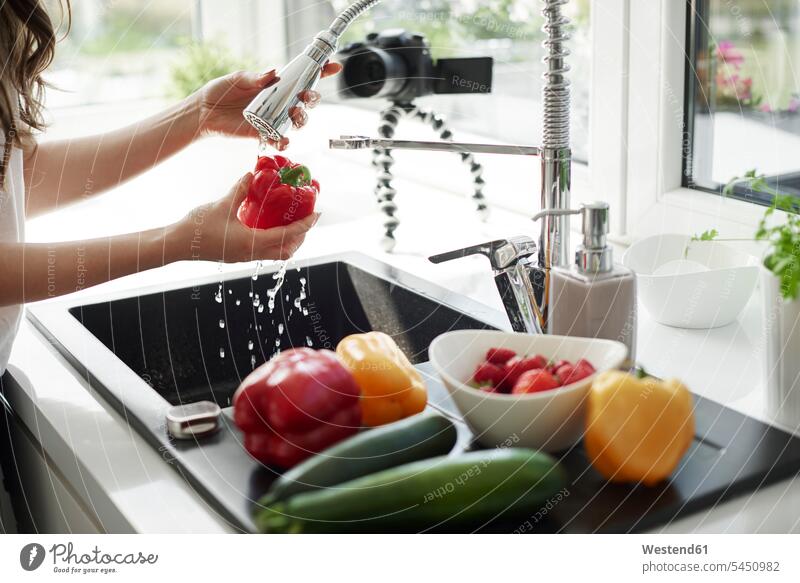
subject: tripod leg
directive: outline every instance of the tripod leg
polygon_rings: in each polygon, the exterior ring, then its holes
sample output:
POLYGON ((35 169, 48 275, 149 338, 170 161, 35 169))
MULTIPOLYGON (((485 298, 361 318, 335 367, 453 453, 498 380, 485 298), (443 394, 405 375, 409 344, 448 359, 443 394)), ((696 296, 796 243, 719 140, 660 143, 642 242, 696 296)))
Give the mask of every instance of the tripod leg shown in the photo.
MULTIPOLYGON (((382 240, 382 248, 387 252, 392 251, 396 244, 394 232, 399 225, 399 220, 396 216, 397 206, 395 202, 396 191, 392 185, 393 175, 391 170, 394 163, 394 159, 390 149, 383 149, 379 148, 373 150, 373 163, 378 173, 375 193, 380 208, 385 216, 384 226, 385 234, 382 240)), ((389 139, 393 137, 403 112, 394 105, 381 113, 379 135, 384 138, 389 139)))
MULTIPOLYGON (((460 155, 463 162, 469 167, 473 182, 473 192, 472 199, 475 204, 478 215, 484 221, 488 219, 489 215, 489 211, 483 191, 486 182, 482 179, 483 172, 483 168, 475 159, 473 153, 462 153, 460 155)), ((431 126, 443 141, 453 141, 453 135, 444 118, 429 110, 425 110, 415 107, 413 111, 408 111, 409 115, 415 115, 417 118, 431 126)))

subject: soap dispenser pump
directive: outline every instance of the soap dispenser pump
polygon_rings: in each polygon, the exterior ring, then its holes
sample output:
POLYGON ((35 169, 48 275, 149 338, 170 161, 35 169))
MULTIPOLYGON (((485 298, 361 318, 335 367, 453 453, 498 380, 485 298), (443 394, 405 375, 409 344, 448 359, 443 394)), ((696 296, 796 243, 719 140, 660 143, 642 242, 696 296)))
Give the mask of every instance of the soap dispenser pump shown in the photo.
POLYGON ((606 240, 609 230, 609 204, 604 202, 583 203, 579 210, 567 209, 548 209, 536 215, 534 221, 546 216, 582 215, 583 240, 576 251, 574 265, 567 267, 556 267, 552 268, 549 290, 551 303, 550 320, 550 330, 551 334, 610 339, 622 342, 628 347, 630 363, 635 361, 637 317, 636 298, 636 280, 634 272, 623 266, 613 263, 613 251, 606 240))

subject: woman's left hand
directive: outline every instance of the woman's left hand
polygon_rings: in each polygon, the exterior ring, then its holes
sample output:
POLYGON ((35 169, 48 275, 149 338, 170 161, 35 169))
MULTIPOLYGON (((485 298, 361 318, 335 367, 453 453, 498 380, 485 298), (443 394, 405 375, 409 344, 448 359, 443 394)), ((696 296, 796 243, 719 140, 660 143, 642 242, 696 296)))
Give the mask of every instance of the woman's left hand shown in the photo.
MULTIPOLYGON (((242 117, 242 111, 261 90, 275 83, 278 79, 275 69, 262 74, 240 71, 219 78, 209 82, 191 98, 196 99, 199 107, 199 134, 215 133, 232 136, 258 137, 258 132, 242 117)), ((315 91, 307 91, 299 97, 304 106, 296 107, 291 115, 295 128, 301 128, 307 121, 307 114, 305 108, 311 109, 320 102, 320 94, 315 91)), ((328 63, 323 67, 322 78, 338 73, 342 68, 338 63, 328 63)), ((283 138, 280 143, 272 141, 269 143, 279 150, 286 149, 289 139, 283 138)))

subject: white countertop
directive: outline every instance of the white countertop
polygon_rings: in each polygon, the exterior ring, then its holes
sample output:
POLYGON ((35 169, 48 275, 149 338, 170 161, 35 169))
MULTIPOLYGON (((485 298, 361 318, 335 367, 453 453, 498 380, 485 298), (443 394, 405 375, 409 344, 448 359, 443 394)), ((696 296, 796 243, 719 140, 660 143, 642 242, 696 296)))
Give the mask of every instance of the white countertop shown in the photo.
MULTIPOLYGON (((29 323, 24 321, 14 347, 9 368, 18 385, 10 387, 9 399, 28 428, 42 444, 73 493, 103 521, 102 527, 109 532, 225 532, 231 530, 145 440, 135 433, 120 415, 108 406, 29 323)), ((325 190, 320 202, 324 218, 309 236, 297 257, 311 257, 355 249, 501 310, 501 305, 485 258, 473 257, 441 265, 430 265, 426 255, 503 236, 535 232, 523 215, 496 210, 486 225, 476 219, 470 199, 418 184, 407 170, 397 182, 401 222, 395 254, 388 255, 378 251, 382 232, 380 212, 362 212, 371 202, 372 170, 360 163, 349 163, 346 153, 316 157, 313 166, 336 187, 325 190)), ((655 376, 679 376, 692 390, 750 416, 769 421, 764 398, 764 357, 759 294, 755 295, 737 323, 717 330, 682 330, 659 325, 640 309, 638 359, 655 376)), ((659 530, 666 532, 800 532, 800 484, 793 478, 674 522, 659 530)), ((175 219, 186 210, 187 200, 158 201, 159 190, 176 183, 176 176, 189 171, 190 156, 181 155, 159 167, 154 173, 121 187, 107 203, 77 207, 41 220, 30 231, 35 240, 76 219, 76 235, 98 235, 112 229, 107 214, 112 205, 129 204, 131 212, 115 213, 115 219, 131 228, 153 227, 153 218, 134 211, 144 205, 169 205, 164 216, 175 219)), ((101 297, 113 290, 140 288, 151 284, 188 280, 197 276, 242 269, 243 265, 233 266, 186 262, 122 279, 81 293, 86 297, 101 297)), ((235 171, 228 176, 198 177, 199 198, 213 198, 214 192, 234 181, 235 171)), ((208 141, 197 145, 194 154, 219 155, 218 142, 208 141)), ((228 147, 225 156, 249 156, 251 146, 228 147)), ((57 234, 69 239, 69 231, 57 234)), ((462 172, 457 164, 451 170, 462 172)))

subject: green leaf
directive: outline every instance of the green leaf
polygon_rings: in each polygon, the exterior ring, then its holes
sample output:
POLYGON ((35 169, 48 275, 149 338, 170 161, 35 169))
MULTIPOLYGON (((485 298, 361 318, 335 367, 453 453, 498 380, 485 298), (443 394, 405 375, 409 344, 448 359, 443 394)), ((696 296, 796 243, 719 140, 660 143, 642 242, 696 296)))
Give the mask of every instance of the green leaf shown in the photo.
POLYGON ((710 229, 698 235, 696 234, 690 238, 690 244, 687 244, 684 250, 684 258, 685 260, 688 256, 689 249, 691 242, 707 241, 711 241, 715 239, 719 236, 719 232, 715 229, 710 229))

